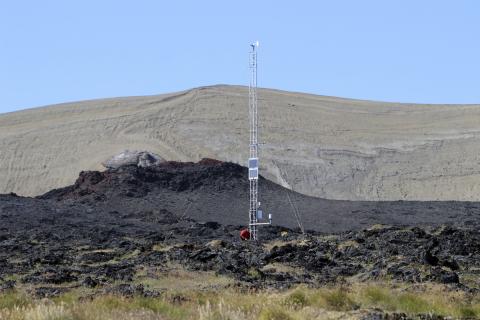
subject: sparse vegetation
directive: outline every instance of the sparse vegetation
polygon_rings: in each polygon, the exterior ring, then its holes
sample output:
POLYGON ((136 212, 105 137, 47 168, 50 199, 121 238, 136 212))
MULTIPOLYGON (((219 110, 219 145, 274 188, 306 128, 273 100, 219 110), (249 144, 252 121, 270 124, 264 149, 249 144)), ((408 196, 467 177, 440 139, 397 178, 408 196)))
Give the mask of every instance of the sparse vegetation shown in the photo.
POLYGON ((374 284, 352 284, 339 287, 309 288, 302 286, 286 291, 264 291, 248 293, 227 287, 217 291, 191 290, 180 293, 172 291, 159 297, 146 297, 140 296, 126 297, 111 295, 82 296, 83 291, 74 291, 54 299, 31 299, 25 292, 11 291, 0 295, 0 319, 23 319, 42 320, 65 319, 79 320, 96 319, 164 319, 168 320, 187 319, 216 320, 230 319, 289 320, 328 318, 343 315, 354 319, 359 318, 371 309, 403 313, 410 315, 429 314, 459 318, 480 318, 480 297, 453 290, 441 285, 408 286, 392 283, 378 283, 374 284))
POLYGON ((9 292, 1 294, 0 297, 0 310, 8 310, 16 308, 23 307, 27 306, 29 304, 29 300, 27 296, 23 294, 19 293, 15 291, 9 291, 9 292))
POLYGON ((268 306, 263 309, 260 313, 258 319, 261 320, 293 320, 293 318, 289 315, 288 311, 279 307, 268 306))
POLYGON ((341 288, 337 288, 329 290, 319 292, 319 296, 322 301, 323 298, 323 303, 319 306, 325 306, 328 310, 344 311, 353 310, 358 308, 357 304, 353 301, 348 292, 342 287, 341 288))
POLYGON ((310 304, 305 293, 304 290, 298 289, 297 290, 288 295, 285 300, 285 304, 294 308, 300 308, 310 304))

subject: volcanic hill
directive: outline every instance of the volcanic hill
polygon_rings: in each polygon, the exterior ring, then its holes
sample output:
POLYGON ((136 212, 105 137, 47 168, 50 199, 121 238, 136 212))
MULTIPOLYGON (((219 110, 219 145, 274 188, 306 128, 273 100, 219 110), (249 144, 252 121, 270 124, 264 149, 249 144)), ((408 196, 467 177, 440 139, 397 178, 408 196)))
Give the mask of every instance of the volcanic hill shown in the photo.
MULTIPOLYGON (((480 134, 478 128, 480 117, 480 105, 422 105, 373 102, 264 89, 259 91, 260 136, 262 144, 262 173, 269 179, 303 194, 330 199, 359 200, 478 200, 480 192, 479 177, 480 134)), ((69 103, 4 114, 0 116, 0 193, 16 192, 21 195, 35 196, 56 188, 72 184, 80 170, 100 170, 103 161, 125 149, 136 150, 149 150, 166 159, 182 161, 197 161, 205 157, 244 164, 248 156, 248 93, 246 87, 217 85, 157 96, 119 98, 69 103)))

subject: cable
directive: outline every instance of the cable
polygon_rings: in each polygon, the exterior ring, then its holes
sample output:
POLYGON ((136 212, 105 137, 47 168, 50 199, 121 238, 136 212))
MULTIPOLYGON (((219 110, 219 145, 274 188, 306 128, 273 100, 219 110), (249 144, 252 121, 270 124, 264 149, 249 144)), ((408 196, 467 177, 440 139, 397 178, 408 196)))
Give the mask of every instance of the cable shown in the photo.
POLYGON ((303 235, 304 234, 305 234, 304 228, 302 223, 301 220, 300 215, 298 211, 298 208, 295 206, 290 197, 290 192, 294 192, 292 191, 294 190, 286 189, 286 192, 288 200, 293 209, 295 217, 297 221, 299 227, 303 235))

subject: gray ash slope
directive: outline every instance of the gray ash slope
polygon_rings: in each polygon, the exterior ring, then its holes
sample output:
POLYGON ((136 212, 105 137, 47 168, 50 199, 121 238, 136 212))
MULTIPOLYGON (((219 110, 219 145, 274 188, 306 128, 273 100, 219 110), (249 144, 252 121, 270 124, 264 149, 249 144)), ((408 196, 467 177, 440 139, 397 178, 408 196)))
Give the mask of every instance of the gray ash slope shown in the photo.
MULTIPOLYGON (((98 224, 108 223, 113 226, 119 224, 127 224, 132 227, 145 228, 136 224, 141 221, 154 223, 160 217, 159 212, 164 211, 170 213, 172 219, 186 218, 201 222, 214 221, 224 225, 245 225, 248 211, 248 184, 246 168, 232 163, 206 159, 197 163, 166 162, 160 165, 147 168, 127 166, 102 172, 92 171, 82 172, 74 185, 60 189, 56 189, 36 198, 15 197, 11 195, 2 195, 0 203, 1 225, 13 228, 45 224, 53 226, 60 222, 73 230, 79 220, 94 221, 98 224)), ((479 225, 480 202, 447 202, 389 201, 381 202, 329 200, 311 197, 290 191, 268 180, 261 178, 259 184, 262 206, 265 212, 274 214, 274 225, 297 229, 298 224, 287 196, 288 191, 292 201, 298 208, 302 222, 306 229, 329 233, 363 229, 374 224, 380 224, 404 226, 433 226, 445 224, 471 227, 479 225)))

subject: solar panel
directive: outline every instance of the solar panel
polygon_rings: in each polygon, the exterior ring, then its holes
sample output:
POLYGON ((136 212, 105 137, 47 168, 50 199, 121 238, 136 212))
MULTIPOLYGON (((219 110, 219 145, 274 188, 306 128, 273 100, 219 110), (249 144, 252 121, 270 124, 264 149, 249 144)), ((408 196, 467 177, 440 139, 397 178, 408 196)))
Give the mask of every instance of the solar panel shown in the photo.
POLYGON ((249 158, 248 163, 249 170, 250 169, 258 169, 259 163, 258 158, 249 158))
POLYGON ((263 211, 261 210, 257 210, 257 218, 258 220, 262 220, 263 218, 263 211))
POLYGON ((249 169, 249 178, 250 180, 254 180, 258 179, 258 168, 254 168, 256 169, 249 169))

